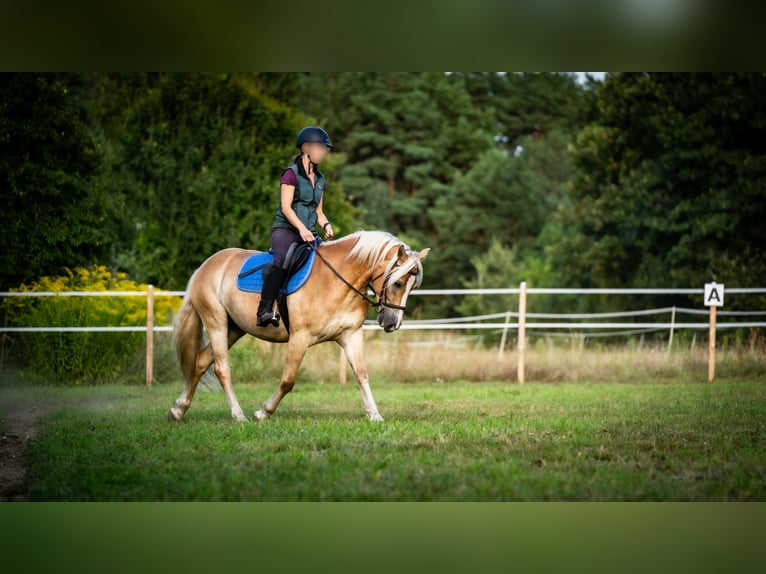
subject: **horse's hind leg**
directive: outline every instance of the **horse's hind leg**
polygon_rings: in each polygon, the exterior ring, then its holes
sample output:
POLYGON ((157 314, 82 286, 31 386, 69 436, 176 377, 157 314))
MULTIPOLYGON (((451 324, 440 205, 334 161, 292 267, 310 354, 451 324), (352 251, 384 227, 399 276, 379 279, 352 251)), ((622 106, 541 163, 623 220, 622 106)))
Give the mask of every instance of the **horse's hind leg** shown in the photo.
POLYGON ((239 404, 233 389, 228 349, 237 340, 242 336, 241 332, 231 331, 227 330, 215 330, 208 332, 212 349, 214 359, 215 373, 226 395, 231 411, 231 417, 238 421, 243 422, 248 421, 239 404))
POLYGON ((189 408, 200 379, 213 362, 213 355, 211 346, 208 344, 197 354, 194 370, 191 377, 187 380, 183 391, 179 398, 175 401, 175 405, 170 410, 168 414, 168 419, 172 421, 180 421, 184 416, 186 412, 189 408))
MULTIPOLYGON (((190 406, 195 392, 199 382, 202 376, 214 362, 214 354, 212 344, 208 343, 197 355, 195 363, 195 368, 191 378, 186 381, 184 390, 168 413, 168 420, 181 420, 190 406)), ((235 328, 228 330, 227 350, 243 336, 242 332, 235 328)), ((236 417, 232 408, 232 416, 239 420, 246 420, 240 407, 239 412, 243 418, 236 417)), ((221 382, 222 386, 226 389, 218 373, 218 369, 216 369, 216 374, 221 382)), ((227 397, 231 406, 232 402, 227 391, 227 397)), ((226 363, 228 366, 228 352, 226 352, 226 363)), ((231 389, 231 379, 229 373, 229 386, 231 389)), ((233 402, 239 407, 235 397, 233 402)), ((231 394, 233 397, 233 389, 231 394)))

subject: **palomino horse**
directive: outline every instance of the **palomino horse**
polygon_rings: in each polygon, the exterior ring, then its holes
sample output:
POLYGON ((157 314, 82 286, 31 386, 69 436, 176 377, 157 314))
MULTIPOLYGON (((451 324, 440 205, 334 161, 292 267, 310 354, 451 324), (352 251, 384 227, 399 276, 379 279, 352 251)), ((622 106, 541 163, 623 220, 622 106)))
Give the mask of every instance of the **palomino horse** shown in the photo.
POLYGON ((189 407, 200 378, 212 364, 227 397, 233 418, 240 421, 247 420, 233 391, 228 349, 246 333, 271 342, 287 343, 288 350, 279 388, 254 414, 255 419, 264 420, 273 414, 283 397, 292 390, 298 370, 308 348, 321 342, 336 341, 343 349, 357 379, 367 416, 372 421, 382 421, 370 389, 363 351, 363 324, 370 305, 376 306, 378 323, 388 333, 400 328, 409 292, 421 283, 423 271, 421 262, 431 249, 414 252, 394 236, 380 231, 362 231, 340 239, 319 244, 312 272, 302 288, 286 298, 291 322, 289 333, 284 326, 257 327, 256 315, 260 294, 241 292, 237 286, 237 275, 244 261, 255 252, 236 248, 225 249, 211 256, 195 272, 189 281, 183 303, 174 321, 175 346, 185 380, 185 389, 168 413, 169 420, 181 420, 189 407), (375 301, 368 300, 366 293, 370 287, 376 296, 375 301), (209 344, 203 342, 203 326, 207 333, 209 344))

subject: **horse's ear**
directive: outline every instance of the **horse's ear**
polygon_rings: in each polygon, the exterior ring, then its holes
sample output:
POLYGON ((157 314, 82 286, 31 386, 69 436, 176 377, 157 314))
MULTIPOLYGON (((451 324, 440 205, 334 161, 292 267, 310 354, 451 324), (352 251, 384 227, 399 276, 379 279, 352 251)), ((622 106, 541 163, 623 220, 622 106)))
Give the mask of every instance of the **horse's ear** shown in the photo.
POLYGON ((406 251, 405 246, 400 244, 398 250, 397 259, 401 259, 405 257, 406 255, 406 251))
POLYGON ((421 261, 425 259, 429 253, 430 252, 430 248, 426 248, 419 252, 418 257, 421 261))

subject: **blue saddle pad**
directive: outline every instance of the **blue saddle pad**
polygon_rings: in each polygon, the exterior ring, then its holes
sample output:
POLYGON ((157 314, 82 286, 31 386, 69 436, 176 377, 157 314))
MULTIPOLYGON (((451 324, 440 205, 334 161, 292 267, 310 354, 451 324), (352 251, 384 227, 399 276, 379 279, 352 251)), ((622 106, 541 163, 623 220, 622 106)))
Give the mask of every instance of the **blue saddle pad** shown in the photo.
MULTIPOLYGON (((251 255, 243 264, 238 273, 237 285, 240 290, 253 293, 260 293, 263 286, 263 268, 272 262, 274 258, 273 254, 266 252, 251 255)), ((310 250, 307 261, 290 277, 285 288, 279 292, 289 295, 297 291, 305 284, 312 270, 316 254, 314 250, 310 250)))

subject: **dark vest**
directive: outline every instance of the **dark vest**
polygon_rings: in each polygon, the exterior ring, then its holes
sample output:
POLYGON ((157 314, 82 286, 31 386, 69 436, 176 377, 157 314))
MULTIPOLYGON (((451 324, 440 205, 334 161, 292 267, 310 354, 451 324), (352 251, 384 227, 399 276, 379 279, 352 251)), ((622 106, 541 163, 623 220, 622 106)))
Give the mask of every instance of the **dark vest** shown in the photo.
MULTIPOLYGON (((298 162, 289 167, 296 175, 297 184, 291 206, 300 220, 312 232, 317 222, 317 215, 316 211, 325 189, 325 178, 319 170, 314 170, 316 184, 312 187, 311 181, 305 172, 302 163, 298 162)), ((273 228, 285 228, 295 230, 294 226, 287 220, 282 211, 281 195, 277 209, 273 228)))

